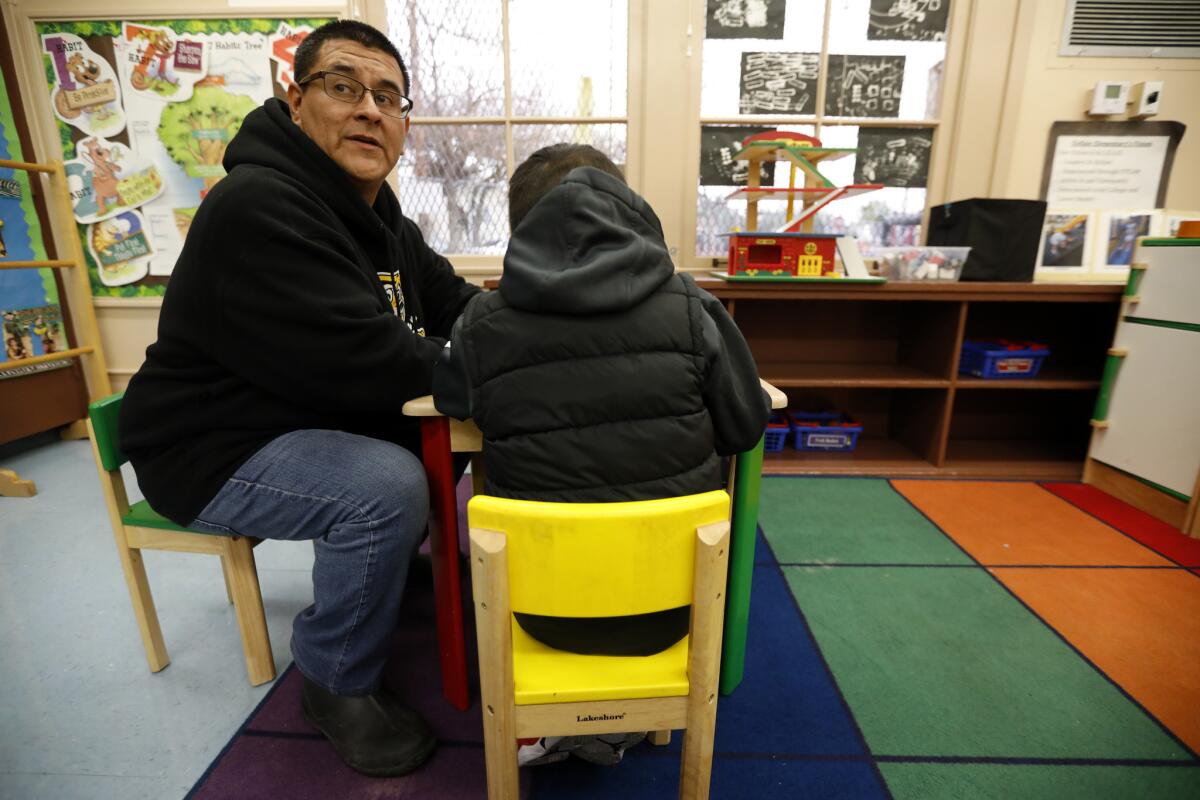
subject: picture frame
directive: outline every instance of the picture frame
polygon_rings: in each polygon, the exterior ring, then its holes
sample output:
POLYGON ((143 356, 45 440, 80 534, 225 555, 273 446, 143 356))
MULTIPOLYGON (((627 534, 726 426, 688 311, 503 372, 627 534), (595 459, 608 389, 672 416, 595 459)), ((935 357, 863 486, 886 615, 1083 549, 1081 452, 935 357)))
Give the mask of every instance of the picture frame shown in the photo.
POLYGON ((1200 210, 1190 211, 1178 209, 1166 209, 1161 212, 1163 219, 1160 234, 1165 237, 1174 237, 1178 235, 1179 224, 1186 220, 1200 220, 1200 210))
POLYGON ((1039 240, 1036 271, 1036 276, 1049 280, 1060 280, 1066 278, 1080 279, 1092 270, 1094 244, 1098 221, 1097 211, 1086 209, 1048 209, 1043 224, 1039 240))
POLYGON ((1139 237, 1160 235, 1164 218, 1158 209, 1129 209, 1107 210, 1099 215, 1093 259, 1093 272, 1107 279, 1120 279, 1127 275, 1139 237))

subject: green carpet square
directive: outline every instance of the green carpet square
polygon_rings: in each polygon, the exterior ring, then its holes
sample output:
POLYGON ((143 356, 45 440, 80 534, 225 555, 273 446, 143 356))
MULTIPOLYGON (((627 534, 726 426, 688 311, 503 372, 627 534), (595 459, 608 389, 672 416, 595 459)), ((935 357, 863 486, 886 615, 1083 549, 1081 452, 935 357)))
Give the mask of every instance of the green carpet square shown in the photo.
POLYGON ((981 569, 857 567, 784 567, 786 579, 873 753, 883 755, 1069 758, 1187 758, 1187 753, 1154 722, 981 569))
POLYGON ((1127 800, 1131 798, 1200 798, 1200 765, 1190 768, 1107 765, 908 764, 891 763, 879 765, 895 800, 957 800, 961 798, 1011 800, 1053 798, 1057 800, 1127 800))
POLYGON ((973 562, 939 530, 882 479, 812 479, 776 477, 762 480, 759 522, 780 563, 887 564, 969 564, 973 562))

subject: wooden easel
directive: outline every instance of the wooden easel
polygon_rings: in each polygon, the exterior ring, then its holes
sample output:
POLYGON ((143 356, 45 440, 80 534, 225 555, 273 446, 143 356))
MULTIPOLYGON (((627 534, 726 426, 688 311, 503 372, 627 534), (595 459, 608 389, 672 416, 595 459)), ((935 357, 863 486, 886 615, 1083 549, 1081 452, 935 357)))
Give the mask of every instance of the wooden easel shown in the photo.
MULTIPOLYGON (((74 219, 64 167, 60 161, 47 164, 0 160, 0 167, 46 174, 53 185, 46 198, 56 197, 60 218, 65 226, 66 238, 70 241, 72 258, 40 261, 0 261, 0 269, 19 269, 34 268, 69 269, 73 270, 73 279, 62 281, 76 346, 60 352, 0 363, 0 372, 75 357, 80 357, 90 403, 112 393, 92 302, 91 289, 81 245, 74 229, 74 219)), ((33 481, 22 479, 13 471, 0 468, 0 496, 29 497, 37 493, 33 481)), ((63 431, 63 438, 82 438, 86 436, 85 419, 79 419, 63 431)))

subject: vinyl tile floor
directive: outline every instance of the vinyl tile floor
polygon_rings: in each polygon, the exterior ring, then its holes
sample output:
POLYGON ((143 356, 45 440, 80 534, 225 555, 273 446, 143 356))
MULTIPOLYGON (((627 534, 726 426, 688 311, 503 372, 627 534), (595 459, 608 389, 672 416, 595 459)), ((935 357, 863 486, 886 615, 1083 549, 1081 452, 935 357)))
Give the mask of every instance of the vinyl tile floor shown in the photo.
MULTIPOLYGON (((218 558, 202 554, 147 552, 144 558, 171 664, 156 675, 148 670, 87 440, 61 441, 45 436, 0 448, 0 465, 37 484, 35 498, 0 498, 0 798, 7 800, 106 798, 182 798, 272 685, 249 686, 233 608, 227 601, 218 558)), ((311 602, 312 547, 306 543, 267 541, 255 553, 277 671, 292 662, 288 646, 293 615, 311 602)), ((140 499, 131 471, 124 474, 132 499, 140 499)))

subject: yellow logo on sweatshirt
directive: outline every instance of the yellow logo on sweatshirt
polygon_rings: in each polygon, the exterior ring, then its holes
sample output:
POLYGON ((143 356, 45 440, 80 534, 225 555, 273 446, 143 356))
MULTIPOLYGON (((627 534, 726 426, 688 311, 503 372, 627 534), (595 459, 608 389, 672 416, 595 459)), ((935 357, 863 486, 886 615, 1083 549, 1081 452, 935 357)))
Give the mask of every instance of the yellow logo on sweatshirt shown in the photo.
POLYGON ((426 336, 425 329, 417 318, 409 318, 406 309, 399 271, 394 271, 390 273, 378 272, 377 276, 387 296, 394 314, 419 336, 426 336))

